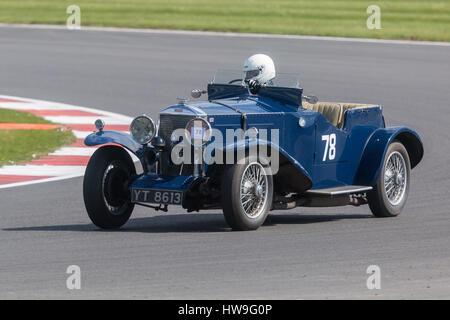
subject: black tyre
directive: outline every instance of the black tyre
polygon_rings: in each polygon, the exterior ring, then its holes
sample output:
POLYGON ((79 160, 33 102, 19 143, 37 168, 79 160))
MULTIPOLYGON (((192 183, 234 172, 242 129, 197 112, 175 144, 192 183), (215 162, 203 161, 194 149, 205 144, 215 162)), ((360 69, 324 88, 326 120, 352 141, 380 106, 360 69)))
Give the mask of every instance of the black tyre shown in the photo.
POLYGON ((398 142, 393 142, 388 148, 380 175, 374 188, 368 195, 369 206, 375 217, 391 217, 399 215, 405 205, 408 196, 410 179, 410 161, 408 153, 404 146, 398 142))
POLYGON ((263 224, 271 208, 273 195, 273 178, 271 174, 270 167, 264 166, 254 158, 246 158, 245 164, 236 164, 227 167, 224 173, 222 181, 222 205, 225 218, 230 227, 235 230, 255 230, 263 224))
POLYGON ((95 151, 88 164, 86 170, 83 183, 83 193, 86 210, 91 220, 96 226, 106 229, 112 229, 120 227, 127 222, 134 208, 134 204, 130 202, 128 187, 130 180, 136 173, 134 164, 130 156, 123 148, 115 146, 104 146, 95 151))

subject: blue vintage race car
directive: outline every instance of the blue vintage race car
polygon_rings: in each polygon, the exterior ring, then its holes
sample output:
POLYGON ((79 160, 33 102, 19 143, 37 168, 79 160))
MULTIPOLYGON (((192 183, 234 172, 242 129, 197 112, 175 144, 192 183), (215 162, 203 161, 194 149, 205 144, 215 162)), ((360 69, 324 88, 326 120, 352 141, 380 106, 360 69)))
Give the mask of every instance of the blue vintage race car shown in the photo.
POLYGON ((315 97, 304 96, 297 75, 281 74, 253 94, 242 80, 241 71, 218 71, 206 91, 193 90, 192 95, 196 98, 207 93, 207 101, 189 101, 180 99, 178 103, 161 110, 157 124, 145 115, 135 118, 129 127, 132 134, 103 130, 104 121, 96 120, 97 131, 91 134, 84 140, 87 146, 105 145, 97 149, 89 161, 84 178, 84 200, 88 214, 94 224, 102 228, 118 228, 128 221, 135 204, 166 211, 168 205, 180 205, 189 212, 205 209, 222 209, 227 222, 234 230, 254 230, 263 224, 270 210, 292 209, 299 206, 320 207, 368 204, 375 217, 390 217, 398 215, 405 205, 411 179, 410 170, 419 164, 423 156, 423 147, 420 137, 413 129, 406 127, 386 127, 381 106, 365 104, 317 102, 315 97), (138 174, 130 152, 139 159, 142 172, 138 174))

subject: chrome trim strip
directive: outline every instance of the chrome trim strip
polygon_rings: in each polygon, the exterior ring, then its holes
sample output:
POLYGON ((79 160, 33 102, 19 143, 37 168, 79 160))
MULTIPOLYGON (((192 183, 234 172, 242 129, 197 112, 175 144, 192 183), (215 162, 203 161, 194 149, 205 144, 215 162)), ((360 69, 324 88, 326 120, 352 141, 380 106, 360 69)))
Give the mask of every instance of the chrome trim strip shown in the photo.
POLYGON ((330 188, 322 189, 310 190, 306 191, 306 194, 315 195, 327 195, 332 196, 337 195, 348 194, 352 194, 369 191, 373 189, 371 186, 345 186, 343 187, 330 188))

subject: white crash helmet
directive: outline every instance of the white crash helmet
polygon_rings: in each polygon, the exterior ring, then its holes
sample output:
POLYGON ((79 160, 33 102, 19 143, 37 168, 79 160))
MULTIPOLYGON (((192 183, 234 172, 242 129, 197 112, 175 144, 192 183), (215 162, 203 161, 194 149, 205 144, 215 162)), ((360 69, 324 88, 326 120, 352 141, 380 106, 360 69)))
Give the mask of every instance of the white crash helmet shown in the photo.
POLYGON ((261 85, 267 84, 271 80, 276 77, 276 73, 274 63, 272 59, 268 56, 264 54, 256 54, 249 57, 245 62, 243 68, 243 81, 246 82, 250 80, 255 80, 261 85))

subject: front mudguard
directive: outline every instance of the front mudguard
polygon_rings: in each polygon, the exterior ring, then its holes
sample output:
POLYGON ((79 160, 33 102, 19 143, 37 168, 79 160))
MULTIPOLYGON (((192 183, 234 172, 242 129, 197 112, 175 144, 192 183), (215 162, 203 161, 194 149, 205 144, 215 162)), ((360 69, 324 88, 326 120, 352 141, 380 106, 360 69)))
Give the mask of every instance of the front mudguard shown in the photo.
POLYGON ((374 186, 381 172, 388 147, 395 140, 397 140, 405 146, 409 156, 411 164, 411 169, 415 167, 422 159, 424 153, 423 144, 421 139, 417 132, 407 127, 390 127, 377 129, 370 137, 367 142, 354 179, 354 185, 359 185, 374 186))
POLYGON ((90 146, 94 146, 106 144, 117 144, 127 149, 131 152, 136 155, 142 164, 144 165, 144 161, 143 157, 144 155, 144 151, 143 146, 135 141, 130 134, 124 132, 112 131, 97 131, 99 132, 94 132, 87 136, 84 141, 85 145, 90 146))

